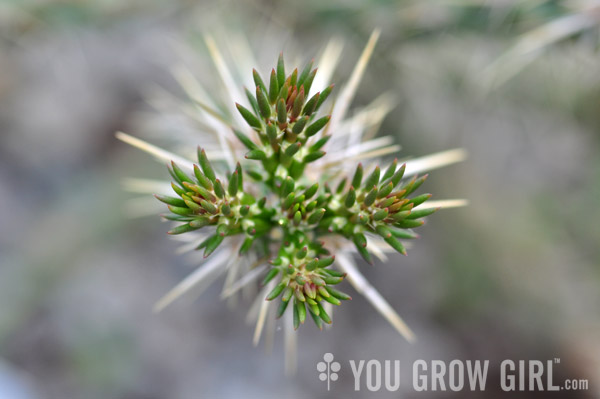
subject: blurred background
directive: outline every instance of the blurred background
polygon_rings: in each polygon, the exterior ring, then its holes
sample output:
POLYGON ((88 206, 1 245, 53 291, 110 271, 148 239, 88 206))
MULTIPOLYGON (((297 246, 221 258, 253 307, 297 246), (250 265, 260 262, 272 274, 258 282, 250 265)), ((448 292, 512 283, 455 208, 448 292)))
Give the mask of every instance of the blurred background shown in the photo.
MULTIPOLYGON (((559 394, 555 397, 600 398, 600 58, 598 53, 600 5, 597 1, 494 0, 394 1, 388 0, 228 1, 4 0, 0 2, 0 399, 118 398, 122 399, 328 397, 315 365, 329 351, 344 365, 350 359, 402 359, 404 384, 399 392, 368 393, 376 397, 501 397, 498 365, 502 359, 562 359, 555 367, 555 380, 589 378, 590 390, 559 394), (153 303, 194 268, 174 251, 178 245, 166 237, 167 226, 154 217, 129 218, 123 211, 130 196, 120 185, 125 177, 167 178, 164 166, 114 138, 117 129, 140 135, 140 111, 151 110, 145 100, 148 89, 157 86, 179 93, 169 68, 183 61, 181 48, 194 52, 200 64, 192 70, 208 86, 218 78, 198 34, 244 38, 265 59, 264 72, 282 49, 305 61, 316 56, 331 37, 345 41, 344 54, 332 81, 344 83, 372 30, 380 26, 383 32, 354 103, 364 105, 389 90, 397 103, 379 131, 396 137, 404 155, 420 155, 462 146, 471 154, 466 162, 431 173, 427 189, 438 198, 468 198, 471 206, 443 211, 431 217, 407 256, 361 270, 418 334, 418 342, 409 345, 345 283, 354 300, 336 312, 334 328, 321 332, 309 325, 300 329, 298 375, 284 377, 281 330, 271 354, 251 345, 253 326, 245 323, 246 305, 231 309, 219 299, 220 285, 213 286, 198 299, 178 302, 159 315, 151 313, 153 303), (411 388, 409 368, 414 359, 490 359, 489 385, 485 393, 416 393, 411 388)), ((330 396, 365 397, 365 392, 355 393, 351 371, 343 368, 330 396)), ((547 397, 548 393, 516 392, 513 397, 547 397)))

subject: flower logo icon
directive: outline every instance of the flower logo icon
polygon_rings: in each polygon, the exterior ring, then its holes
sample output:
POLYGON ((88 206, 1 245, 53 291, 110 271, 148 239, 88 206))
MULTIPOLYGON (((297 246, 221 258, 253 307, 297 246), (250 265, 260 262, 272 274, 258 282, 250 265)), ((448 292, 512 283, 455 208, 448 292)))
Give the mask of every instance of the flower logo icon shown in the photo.
POLYGON ((330 381, 335 381, 339 378, 337 373, 341 368, 340 363, 333 361, 334 357, 332 353, 327 353, 323 355, 323 360, 317 364, 317 369, 320 373, 318 378, 322 381, 327 381, 327 390, 330 391, 330 381))

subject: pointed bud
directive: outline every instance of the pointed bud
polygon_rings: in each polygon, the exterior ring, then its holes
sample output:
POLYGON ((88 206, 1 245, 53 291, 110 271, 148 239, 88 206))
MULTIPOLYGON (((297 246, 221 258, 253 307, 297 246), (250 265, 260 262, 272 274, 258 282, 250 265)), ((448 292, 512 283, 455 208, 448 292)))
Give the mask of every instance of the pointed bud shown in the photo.
POLYGON ((319 309, 319 316, 325 323, 330 324, 332 323, 332 321, 330 317, 327 313, 323 307, 319 302, 317 305, 319 309))
POLYGON ((292 192, 287 195, 282 204, 282 208, 284 209, 288 209, 294 205, 295 193, 292 192))
POLYGON ((376 231, 382 238, 386 239, 392 236, 392 234, 391 229, 384 225, 379 225, 377 226, 376 227, 376 231))
POLYGON ((221 212, 226 216, 231 216, 232 214, 231 206, 227 203, 224 203, 221 207, 221 212))
POLYGON ((290 83, 289 79, 287 79, 284 84, 283 86, 280 86, 280 90, 278 96, 278 98, 284 102, 284 107, 288 97, 290 86, 289 88, 290 83))
POLYGON ((417 196, 409 200, 409 202, 414 204, 415 207, 423 203, 429 199, 430 199, 432 195, 430 194, 423 194, 418 196, 417 196))
POLYGON ((373 261, 371 255, 366 248, 361 245, 357 245, 355 242, 355 246, 358 252, 363 258, 366 262, 372 265, 373 263, 373 261))
POLYGON ((408 215, 406 219, 417 219, 425 217, 430 215, 439 210, 441 208, 437 207, 439 208, 420 209, 412 211, 409 216, 408 215))
POLYGON ((209 222, 207 218, 197 218, 190 222, 190 225, 194 228, 200 228, 205 226, 209 224, 209 222))
POLYGON ((232 129, 235 135, 245 147, 249 150, 254 150, 258 149, 258 147, 247 135, 236 129, 232 129))
POLYGON ((255 115, 260 115, 260 111, 259 110, 257 101, 253 94, 246 88, 244 86, 244 89, 246 96, 248 100, 251 105, 252 109, 253 110, 255 115))
POLYGON ((363 202, 365 206, 371 206, 374 202, 377 196, 377 194, 378 190, 377 190, 376 186, 373 186, 372 190, 367 194, 363 202))
POLYGON ((300 86, 296 84, 298 83, 297 82, 298 74, 298 70, 299 69, 295 68, 289 78, 290 78, 290 86, 300 86))
POLYGON ((273 124, 269 122, 267 125, 266 132, 269 139, 271 143, 273 143, 277 141, 277 136, 278 136, 277 132, 277 128, 273 124))
POLYGON ((276 102, 279 92, 279 84, 278 82, 276 73, 274 69, 273 69, 270 76, 269 97, 270 103, 273 104, 276 102))
POLYGON ((172 188, 175 193, 181 196, 182 194, 183 196, 186 192, 186 191, 174 183, 172 181, 171 186, 172 188))
POLYGON ((259 149, 255 149, 250 151, 245 154, 245 158, 247 159, 254 160, 258 160, 263 161, 267 159, 266 155, 263 151, 259 149))
POLYGON ((190 209, 186 207, 178 207, 170 205, 169 204, 168 209, 173 213, 179 215, 186 216, 194 214, 192 213, 194 212, 190 209))
POLYGON ((294 291, 295 290, 288 286, 286 287, 282 295, 282 301, 284 301, 286 302, 290 300, 293 295, 294 291))
POLYGON ((322 208, 320 209, 315 211, 311 214, 307 220, 307 223, 310 224, 314 224, 319 223, 326 211, 324 208, 322 208))
POLYGON ((284 314, 289 302, 287 301, 281 301, 277 311, 276 318, 279 318, 284 314))
POLYGON ((292 132, 297 135, 301 133, 306 125, 309 119, 308 115, 303 117, 297 120, 292 128, 292 132))
POLYGON ((306 246, 303 247, 303 248, 296 252, 296 255, 295 255, 297 259, 302 259, 306 256, 308 251, 308 247, 306 246))
POLYGON ((354 189, 355 188, 351 186, 345 198, 345 199, 344 203, 347 208, 351 208, 354 204, 356 200, 356 194, 354 189))
POLYGON ((239 112, 246 122, 252 127, 257 130, 261 129, 262 125, 259 119, 250 111, 249 110, 238 103, 236 103, 236 106, 239 112))
POLYGON ((332 296, 338 299, 343 300, 351 300, 352 298, 348 295, 332 287, 327 286, 326 289, 330 294, 332 296))
POLYGON ((194 173, 197 179, 200 184, 201 185, 208 190, 213 190, 213 186, 211 182, 201 171, 198 165, 194 164, 194 173))
POLYGON ((305 131, 305 136, 307 137, 311 137, 317 133, 324 127, 326 126, 329 121, 331 117, 330 116, 326 116, 319 119, 307 127, 305 131))
MULTIPOLYGON (((286 107, 289 111, 290 110, 298 94, 298 92, 297 87, 293 86, 291 86, 292 88, 291 94, 289 96, 286 103, 286 107)), ((289 118, 292 119, 294 118, 289 118)))
POLYGON ((204 258, 208 257, 209 255, 213 253, 222 242, 224 238, 223 236, 219 235, 214 235, 209 238, 206 244, 204 254, 204 258))
POLYGON ((298 141, 294 143, 289 145, 285 150, 285 157, 290 158, 291 158, 297 153, 301 146, 301 143, 298 141))
POLYGON ((288 195, 294 191, 295 185, 294 179, 288 176, 283 182, 281 186, 281 196, 284 197, 288 196, 288 195))
POLYGON ((310 283, 306 283, 303 287, 306 295, 307 296, 312 299, 315 299, 317 294, 316 286, 314 284, 310 283))
POLYGON ((264 91, 258 86, 256 88, 256 96, 259 109, 261 116, 265 119, 269 119, 271 116, 271 107, 269 103, 269 101, 264 91))
POLYGON ((214 171, 208 159, 204 150, 199 147, 198 148, 198 156, 200 165, 204 174, 210 181, 214 182, 216 178, 214 171))
POLYGON ((406 229, 409 228, 416 228, 422 226, 425 222, 422 220, 403 220, 395 224, 397 227, 406 229))
POLYGON ((300 211, 296 211, 293 218, 294 223, 296 226, 299 225, 300 222, 302 218, 302 215, 300 211))
POLYGON ((384 219, 388 216, 389 212, 387 208, 383 209, 381 209, 374 213, 373 216, 373 220, 376 221, 380 221, 384 219))
POLYGON ((319 185, 318 183, 315 183, 309 187, 305 190, 304 195, 306 199, 309 199, 315 195, 318 189, 319 185))
POLYGON ((394 187, 398 185, 404 174, 406 168, 406 164, 403 164, 395 173, 392 177, 391 180, 394 185, 394 187))
POLYGON ((323 272, 335 277, 344 277, 347 275, 344 273, 340 272, 336 270, 330 269, 322 269, 323 272))
POLYGON ((314 111, 315 112, 318 110, 328 97, 333 89, 334 87, 334 85, 332 84, 324 90, 321 93, 314 111))
POLYGON ((310 312, 310 314, 316 326, 322 331, 323 329, 323 323, 321 319, 319 318, 319 314, 320 312, 317 305, 313 305, 311 304, 309 308, 310 312))
POLYGON ((219 179, 215 179, 214 182, 214 191, 218 198, 223 198, 224 196, 224 189, 219 179))
POLYGON ((399 240, 393 236, 391 236, 386 238, 385 237, 385 241, 393 248, 398 252, 404 255, 408 254, 407 253, 405 248, 399 240))
POLYGON ((317 92, 314 96, 309 99, 305 105, 302 111, 302 114, 307 116, 311 116, 315 110, 320 97, 320 92, 317 92))
POLYGON ((291 116, 294 120, 295 119, 299 116, 305 101, 305 92, 303 87, 301 87, 293 103, 291 112, 291 116))
MULTIPOLYGON (((302 71, 299 77, 298 76, 298 81, 297 86, 302 86, 305 81, 309 75, 309 74, 314 63, 314 59, 308 63, 302 71)), ((305 91, 308 93, 308 90, 305 91)))
POLYGON ((167 234, 174 235, 185 233, 196 230, 201 227, 195 227, 190 224, 192 223, 186 223, 188 224, 181 225, 170 230, 167 234))
POLYGON ((324 300, 332 304, 340 306, 339 305, 341 304, 340 300, 330 295, 329 297, 325 297, 324 300))
POLYGON ((203 209, 212 214, 214 214, 213 215, 218 213, 218 210, 215 205, 205 200, 201 200, 200 203, 203 209))
POLYGON ((298 311, 298 318, 300 323, 303 324, 306 318, 306 309, 304 303, 305 302, 299 301, 296 302, 296 307, 298 311))
POLYGON ((394 174, 396 170, 397 166, 397 163, 398 161, 396 157, 393 162, 390 165, 382 177, 381 180, 385 181, 387 179, 391 178, 394 174))
POLYGON ((177 207, 184 207, 186 206, 185 201, 179 198, 161 195, 155 194, 154 197, 158 199, 160 201, 168 205, 171 205, 177 207))
POLYGON ((285 68, 284 64, 283 53, 280 53, 277 64, 277 75, 278 83, 280 87, 283 86, 285 79, 285 68))
POLYGON ((277 103, 277 116, 278 122, 281 126, 287 122, 287 111, 284 99, 282 97, 277 103))
POLYGON ((262 284, 263 286, 267 284, 269 282, 280 273, 278 268, 272 268, 267 274, 263 280, 262 284))
MULTIPOLYGON (((184 201, 189 209, 190 208, 193 211, 199 213, 202 209, 202 207, 195 202, 191 200, 184 200, 184 201)), ((200 199, 201 202, 202 200, 200 198, 196 197, 196 198, 200 199)))
POLYGON ((279 283, 272 291, 271 289, 270 293, 266 296, 266 300, 270 301, 278 297, 286 286, 286 284, 282 282, 283 283, 279 283))
POLYGON ((186 182, 193 183, 193 180, 180 168, 178 166, 174 161, 171 161, 172 169, 175 174, 180 182, 186 182))
POLYGON ((329 266, 334 262, 335 258, 335 256, 331 256, 331 257, 320 258, 317 263, 317 267, 320 268, 324 268, 329 266))
POLYGON ((379 166, 376 166, 376 167, 369 177, 365 180, 365 186, 364 184, 365 189, 375 186, 379 184, 380 176, 380 171, 379 166))
POLYGON ((300 287, 299 287, 298 288, 294 290, 294 294, 295 298, 299 301, 303 302, 307 301, 303 293, 300 288, 302 286, 307 282, 300 276, 297 276, 295 280, 300 287))
POLYGON ((310 163, 315 161, 319 159, 325 155, 326 153, 323 151, 315 151, 317 152, 312 152, 308 154, 303 158, 303 162, 306 163, 310 163))
POLYGON ((229 227, 225 224, 220 224, 217 226, 216 233, 223 237, 227 235, 228 235, 229 231, 230 231, 229 227))
POLYGON ((255 68, 252 72, 253 73, 253 77, 254 81, 256 87, 260 87, 261 90, 266 93, 267 92, 266 87, 260 75, 255 68))
POLYGON ((238 190, 238 176, 239 176, 237 171, 234 171, 231 176, 229 182, 228 188, 228 192, 230 196, 234 196, 237 194, 238 190))
POLYGON ((257 205, 259 209, 264 209, 267 199, 265 196, 258 201, 257 205))
POLYGON ((393 183, 390 182, 390 183, 382 187, 380 191, 378 193, 377 198, 383 198, 389 195, 392 191, 394 186, 393 183))
MULTIPOLYGON (((376 205, 380 208, 387 208, 395 204, 396 200, 396 198, 392 197, 382 200, 379 204, 376 205)), ((392 210, 394 209, 389 209, 390 212, 394 211, 392 210)))
POLYGON ((406 195, 408 195, 417 190, 423 183, 427 178, 428 174, 425 175, 412 181, 405 187, 402 187, 406 189, 406 195))

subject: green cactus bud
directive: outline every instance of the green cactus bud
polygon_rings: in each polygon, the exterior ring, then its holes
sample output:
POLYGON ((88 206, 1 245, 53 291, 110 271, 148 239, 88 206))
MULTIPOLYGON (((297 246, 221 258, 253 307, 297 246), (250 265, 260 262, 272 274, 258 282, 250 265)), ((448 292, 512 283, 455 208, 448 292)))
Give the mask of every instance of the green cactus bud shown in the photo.
POLYGON ((356 200, 356 193, 354 189, 354 187, 350 187, 350 188, 345 198, 344 203, 347 208, 351 208, 354 204, 356 200))
MULTIPOLYGON (((248 124, 249 125, 255 129, 260 130, 262 126, 262 124, 258 118, 250 111, 248 109, 237 103, 236 102, 236 106, 239 112, 243 118, 248 124)), ((259 110, 260 108, 260 103, 259 105, 259 110)))
POLYGON ((171 205, 177 207, 185 207, 186 205, 184 201, 182 199, 168 196, 160 195, 155 194, 154 197, 158 199, 160 201, 168 205, 171 205))
POLYGON ((323 151, 315 151, 317 152, 312 152, 305 156, 303 160, 304 163, 310 163, 315 161, 323 157, 326 153, 323 151))
POLYGON ((204 174, 208 179, 214 183, 216 177, 209 160, 208 159, 204 150, 199 147, 198 148, 198 157, 200 165, 204 174))
POLYGON ((258 149, 257 145, 246 135, 240 131, 236 129, 232 129, 235 135, 240 141, 249 150, 254 150, 258 149))
POLYGON ((270 301, 278 297, 286 286, 286 284, 282 282, 280 283, 272 289, 266 297, 266 300, 270 301))
POLYGON ((307 127, 304 133, 306 137, 311 137, 317 133, 324 127, 326 126, 330 119, 330 116, 326 116, 319 119, 307 127))
POLYGON ((284 61, 283 57, 283 53, 282 52, 279 56, 277 64, 277 73, 278 83, 280 87, 283 86, 284 82, 286 78, 285 71, 284 61))
POLYGON ((266 87, 260 75, 255 68, 252 72, 253 74, 253 79, 256 87, 260 87, 261 90, 266 93, 267 92, 266 87))
POLYGON ((268 283, 279 274, 279 269, 277 268, 272 268, 267 274, 263 280, 262 285, 266 285, 268 283))
POLYGON ((271 116, 271 107, 265 91, 258 86, 256 88, 256 96, 259 109, 261 116, 265 119, 269 119, 271 116))
POLYGON ((292 128, 292 132, 297 135, 301 133, 306 125, 309 119, 309 117, 308 116, 304 116, 297 120, 297 121, 292 128))

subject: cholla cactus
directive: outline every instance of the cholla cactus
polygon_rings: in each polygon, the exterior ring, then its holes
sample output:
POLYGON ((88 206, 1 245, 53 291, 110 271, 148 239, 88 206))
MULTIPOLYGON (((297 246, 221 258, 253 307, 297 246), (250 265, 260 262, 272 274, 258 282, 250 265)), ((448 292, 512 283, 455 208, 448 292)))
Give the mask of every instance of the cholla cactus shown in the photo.
MULTIPOLYGON (((171 212, 163 217, 178 224, 168 233, 184 238, 187 248, 201 250, 204 257, 212 256, 205 264, 166 295, 156 306, 160 310, 195 285, 202 285, 227 272, 223 297, 229 297, 262 277, 262 288, 250 313, 257 321, 254 343, 258 342, 266 320, 285 315, 287 366, 293 369, 295 346, 292 325, 296 330, 309 314, 319 328, 331 323, 332 307, 351 297, 333 287, 347 278, 406 339, 412 340, 414 335, 392 308, 360 273, 352 258, 352 252, 357 252, 369 263, 373 262, 372 254, 385 261, 385 252, 392 250, 407 254, 401 240, 417 238, 412 229, 424 224, 422 219, 441 207, 463 205, 463 200, 428 201, 430 194, 412 195, 428 176, 417 177, 418 173, 463 160, 463 150, 453 150, 410 161, 401 165, 395 160, 382 171, 376 163, 354 163, 359 160, 370 160, 399 150, 387 138, 363 139, 369 129, 378 125, 390 107, 388 100, 359 112, 347 120, 345 116, 378 36, 376 31, 369 41, 349 81, 331 107, 332 86, 326 83, 334 64, 327 52, 339 53, 334 45, 329 45, 320 64, 326 75, 320 82, 312 61, 300 72, 296 69, 286 75, 283 55, 266 80, 253 70, 254 94, 247 89, 244 96, 235 88, 232 76, 213 40, 208 36, 206 42, 229 93, 227 97, 246 104, 235 103, 235 112, 229 118, 206 103, 198 84, 189 73, 178 71, 178 78, 207 119, 203 125, 213 127, 220 150, 197 148, 197 164, 123 133, 118 133, 119 138, 170 162, 171 193, 155 195, 171 212), (327 146, 333 150, 331 156, 324 156, 327 146), (278 306, 268 306, 278 298, 278 306), (313 89, 317 82, 321 91, 313 89)), ((142 192, 165 187, 161 184, 137 180, 129 183, 130 188, 142 192)))

